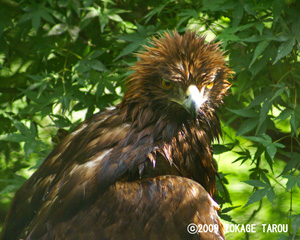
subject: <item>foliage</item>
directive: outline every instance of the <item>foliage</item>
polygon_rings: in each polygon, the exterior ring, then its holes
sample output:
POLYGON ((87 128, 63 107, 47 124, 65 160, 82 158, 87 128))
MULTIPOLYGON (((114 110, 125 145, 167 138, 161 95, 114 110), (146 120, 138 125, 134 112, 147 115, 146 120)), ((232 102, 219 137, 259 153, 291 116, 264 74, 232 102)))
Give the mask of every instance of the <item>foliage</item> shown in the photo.
MULTIPOLYGON (((123 80, 132 72, 128 69, 136 60, 134 53, 147 43, 149 37, 174 28, 183 33, 187 28, 206 35, 210 40, 215 37, 222 42, 223 49, 227 51, 229 63, 236 73, 230 95, 224 100, 226 104, 219 114, 223 124, 224 143, 215 145, 216 156, 224 156, 230 151, 231 160, 226 161, 226 165, 239 163, 240 170, 246 165, 247 179, 239 178, 239 182, 244 181, 237 191, 248 190, 241 196, 244 206, 237 206, 235 199, 228 197, 235 192, 232 184, 234 171, 240 171, 230 166, 230 171, 220 172, 219 195, 215 199, 226 209, 221 215, 224 219, 242 224, 247 222, 245 218, 236 218, 235 212, 249 216, 248 222, 254 222, 264 210, 261 206, 274 206, 269 212, 287 213, 278 223, 288 222, 290 232, 275 236, 281 239, 295 238, 300 225, 300 212, 299 205, 292 204, 299 200, 300 176, 299 172, 300 162, 300 68, 299 64, 300 22, 299 14, 300 2, 295 0, 217 0, 213 1, 169 0, 158 1, 120 0, 103 0, 65 1, 61 0, 19 1, 4 0, 0 2, 0 177, 0 219, 2 223, 13 194, 43 160, 60 139, 86 117, 108 106, 118 104, 124 91, 123 80)), ((270 239, 266 234, 259 239, 270 239)))

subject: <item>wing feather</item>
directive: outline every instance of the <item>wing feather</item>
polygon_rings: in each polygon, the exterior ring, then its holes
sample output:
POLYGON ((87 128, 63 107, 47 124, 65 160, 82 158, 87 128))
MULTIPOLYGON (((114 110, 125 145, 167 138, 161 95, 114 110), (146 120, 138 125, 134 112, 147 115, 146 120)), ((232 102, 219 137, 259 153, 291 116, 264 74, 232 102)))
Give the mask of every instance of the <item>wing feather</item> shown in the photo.
POLYGON ((81 209, 77 215, 64 222, 58 222, 54 219, 46 219, 36 218, 29 227, 29 239, 49 239, 54 236, 56 240, 87 239, 91 240, 102 239, 150 239, 154 240, 159 239, 201 239, 205 240, 212 239, 220 240, 224 239, 224 233, 222 225, 216 211, 217 205, 202 186, 194 181, 186 178, 175 176, 161 176, 155 178, 143 179, 139 181, 129 182, 117 182, 113 185, 101 196, 92 204, 81 209), (186 230, 189 223, 212 225, 218 230, 211 232, 203 232, 192 235, 186 230))

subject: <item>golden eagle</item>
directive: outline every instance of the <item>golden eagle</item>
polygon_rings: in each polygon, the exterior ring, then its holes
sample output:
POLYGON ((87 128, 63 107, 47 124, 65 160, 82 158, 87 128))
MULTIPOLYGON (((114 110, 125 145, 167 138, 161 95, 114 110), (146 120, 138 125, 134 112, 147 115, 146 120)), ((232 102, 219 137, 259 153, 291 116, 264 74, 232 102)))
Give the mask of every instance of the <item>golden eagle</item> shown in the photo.
POLYGON ((1 240, 24 239, 28 240, 41 239, 54 240, 85 239, 90 240, 113 239, 224 239, 224 231, 216 210, 218 206, 211 197, 216 191, 216 167, 213 160, 211 142, 222 133, 216 111, 231 84, 226 80, 231 75, 231 71, 226 65, 223 54, 220 50, 218 44, 206 43, 203 37, 189 31, 181 36, 174 30, 173 34, 166 33, 158 39, 153 37, 151 45, 138 55, 140 59, 133 68, 134 72, 127 80, 127 90, 121 103, 115 107, 94 115, 81 124, 55 147, 39 168, 16 193, 4 225, 1 240), (190 234, 187 227, 191 223, 203 226, 215 226, 214 231, 209 231, 190 234))

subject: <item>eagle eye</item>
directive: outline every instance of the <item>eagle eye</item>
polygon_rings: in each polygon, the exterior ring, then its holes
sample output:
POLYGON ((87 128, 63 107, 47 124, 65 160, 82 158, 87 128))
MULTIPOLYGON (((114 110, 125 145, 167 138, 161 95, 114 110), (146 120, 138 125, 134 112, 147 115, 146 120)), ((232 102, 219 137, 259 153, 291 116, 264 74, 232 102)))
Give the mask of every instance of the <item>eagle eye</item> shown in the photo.
POLYGON ((161 82, 162 87, 166 90, 169 90, 173 85, 171 82, 164 79, 162 79, 161 82))
POLYGON ((207 90, 208 89, 211 89, 213 87, 214 83, 214 81, 212 81, 206 85, 207 90))

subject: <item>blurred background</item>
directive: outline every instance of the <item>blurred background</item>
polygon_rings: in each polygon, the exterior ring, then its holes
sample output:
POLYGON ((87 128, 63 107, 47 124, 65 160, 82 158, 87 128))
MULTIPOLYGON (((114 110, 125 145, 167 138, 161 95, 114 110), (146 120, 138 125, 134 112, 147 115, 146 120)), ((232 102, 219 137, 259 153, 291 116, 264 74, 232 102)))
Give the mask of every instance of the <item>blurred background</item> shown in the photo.
POLYGON ((231 89, 219 114, 222 123, 223 137, 221 141, 214 144, 215 159, 219 167, 218 195, 213 198, 223 207, 220 215, 226 224, 256 224, 256 233, 226 233, 227 239, 299 239, 300 213, 300 104, 300 1, 296 0, 165 0, 160 1, 152 0, 86 0, 82 1, 54 0, 24 1, 0 0, 0 230, 15 192, 37 168, 57 143, 80 122, 92 114, 120 102, 124 92, 124 81, 132 71, 128 69, 138 60, 134 54, 148 44, 149 38, 174 29, 182 33, 189 29, 206 36, 207 41, 221 42, 221 48, 225 51, 228 64, 235 72, 231 89), (288 224, 288 232, 263 232, 262 224, 288 224))

